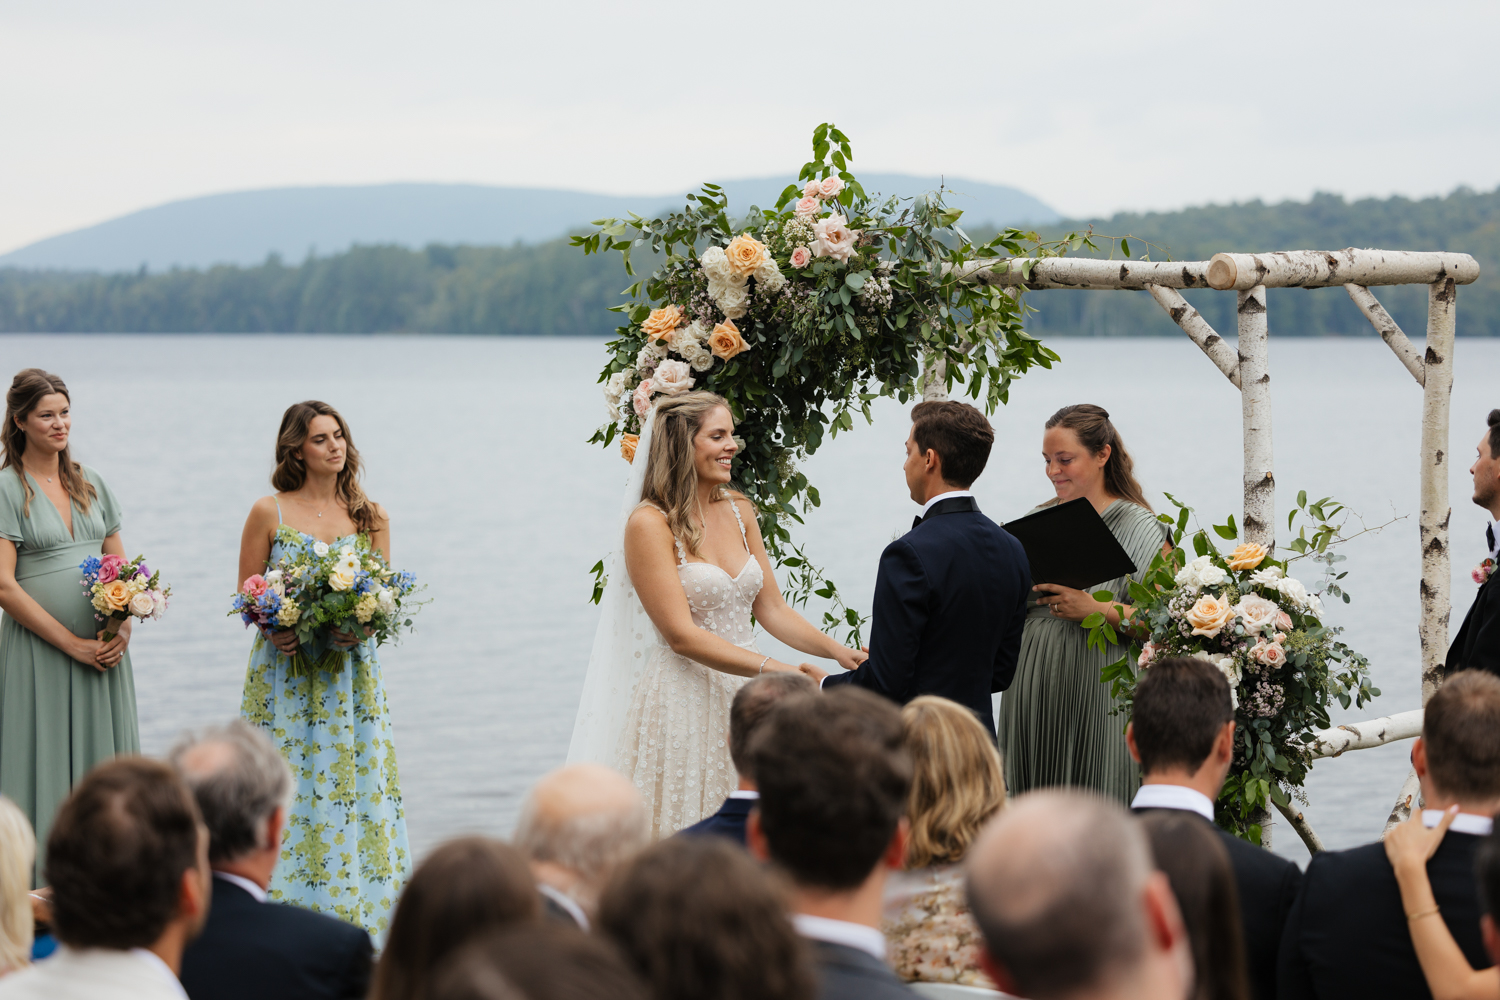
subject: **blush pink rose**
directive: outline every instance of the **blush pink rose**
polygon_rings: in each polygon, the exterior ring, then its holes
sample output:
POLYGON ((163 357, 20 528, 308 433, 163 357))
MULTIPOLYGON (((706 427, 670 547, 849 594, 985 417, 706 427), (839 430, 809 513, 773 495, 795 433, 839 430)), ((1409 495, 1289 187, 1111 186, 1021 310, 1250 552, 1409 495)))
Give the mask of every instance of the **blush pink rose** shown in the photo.
POLYGON ((119 576, 121 570, 126 564, 124 557, 114 554, 107 554, 102 557, 98 575, 99 583, 109 583, 115 581, 119 576))
POLYGON ((1276 623, 1278 630, 1285 631, 1292 629, 1293 623, 1289 615, 1284 611, 1279 611, 1276 618, 1276 623))
POLYGON ((1269 667, 1276 668, 1285 664, 1286 656, 1283 647, 1278 644, 1259 643, 1254 649, 1252 653, 1257 662, 1269 667))
POLYGON ((820 185, 818 180, 814 179, 809 181, 804 187, 803 192, 805 198, 812 198, 817 199, 820 195, 820 185))
POLYGON ((804 197, 798 201, 795 207, 795 211, 798 216, 805 217, 811 217, 816 215, 820 211, 821 203, 816 197, 804 197))
POLYGON ((818 221, 814 226, 815 241, 812 249, 816 257, 832 257, 841 261, 847 261, 853 254, 855 241, 860 234, 850 229, 845 218, 838 214, 833 214, 818 221))
POLYGON ((1140 655, 1138 659, 1138 666, 1141 668, 1146 668, 1154 658, 1157 651, 1155 645, 1148 641, 1143 647, 1140 655))
POLYGON ((259 574, 254 574, 247 578, 242 585, 242 592, 258 598, 264 594, 268 588, 266 580, 259 574))
POLYGON ((811 254, 807 247, 803 246, 798 246, 792 252, 790 256, 790 266, 797 268, 803 268, 807 266, 811 258, 811 254))
POLYGON ((821 180, 818 186, 820 196, 825 199, 832 199, 838 196, 845 186, 845 182, 840 178, 836 176, 831 176, 821 180))
POLYGON ((632 404, 637 416, 644 418, 650 410, 653 385, 652 379, 645 379, 635 390, 632 397, 632 404))

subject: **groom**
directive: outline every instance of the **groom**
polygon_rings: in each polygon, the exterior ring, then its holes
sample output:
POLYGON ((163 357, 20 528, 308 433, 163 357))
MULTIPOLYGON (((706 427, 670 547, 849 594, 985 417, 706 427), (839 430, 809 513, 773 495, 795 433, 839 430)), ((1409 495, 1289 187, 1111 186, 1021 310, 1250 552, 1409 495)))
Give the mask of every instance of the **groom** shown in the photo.
POLYGON ((823 687, 845 683, 861 686, 903 704, 922 694, 938 695, 968 706, 993 734, 992 693, 1007 689, 1015 673, 1031 580, 1022 544, 981 512, 969 488, 983 471, 993 445, 994 431, 980 410, 960 402, 928 401, 913 407, 904 471, 912 500, 924 506, 911 531, 888 545, 881 556, 875 590, 869 659, 852 671, 828 676, 815 672, 823 687))

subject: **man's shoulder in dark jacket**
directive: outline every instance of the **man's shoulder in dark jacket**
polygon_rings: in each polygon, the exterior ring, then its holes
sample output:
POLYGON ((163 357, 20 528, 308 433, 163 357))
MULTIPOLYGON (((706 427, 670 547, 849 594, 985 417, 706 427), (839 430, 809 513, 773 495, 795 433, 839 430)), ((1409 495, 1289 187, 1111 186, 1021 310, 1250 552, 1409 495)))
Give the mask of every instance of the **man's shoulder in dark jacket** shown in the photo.
POLYGON ((911 1000, 915 995, 885 964, 864 951, 845 945, 821 941, 812 941, 819 979, 818 1000, 911 1000))

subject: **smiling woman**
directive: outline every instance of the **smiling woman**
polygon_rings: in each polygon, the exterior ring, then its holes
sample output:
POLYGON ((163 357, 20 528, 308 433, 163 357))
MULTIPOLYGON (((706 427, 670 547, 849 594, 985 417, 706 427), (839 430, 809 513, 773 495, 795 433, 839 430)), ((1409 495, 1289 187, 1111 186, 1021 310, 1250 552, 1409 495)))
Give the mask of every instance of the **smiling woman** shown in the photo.
POLYGON ((100 625, 88 596, 81 588, 81 561, 104 554, 124 556, 119 503, 97 472, 72 461, 68 448, 71 429, 71 400, 65 384, 56 376, 33 367, 16 374, 6 398, 0 468, 0 657, 0 790, 26 812, 36 832, 38 847, 32 885, 41 884, 47 836, 56 810, 73 786, 93 765, 117 754, 139 752, 134 679, 129 654, 130 618, 111 641, 100 641, 100 625))

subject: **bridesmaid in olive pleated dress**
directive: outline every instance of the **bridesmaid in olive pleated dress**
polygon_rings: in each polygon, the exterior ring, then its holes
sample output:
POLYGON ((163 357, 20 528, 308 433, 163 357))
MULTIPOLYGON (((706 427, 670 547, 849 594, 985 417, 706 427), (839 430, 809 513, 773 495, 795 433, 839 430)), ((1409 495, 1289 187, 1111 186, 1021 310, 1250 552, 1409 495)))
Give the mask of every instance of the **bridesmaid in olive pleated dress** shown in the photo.
MULTIPOLYGON (((1128 604, 1128 577, 1121 577, 1081 591, 1050 584, 1038 585, 1028 608, 1015 679, 1002 700, 998 728, 1008 790, 1013 795, 1040 787, 1069 786, 1095 790, 1128 805, 1140 782, 1123 736, 1125 718, 1109 714, 1116 704, 1107 685, 1100 680, 1101 668, 1121 655, 1117 646, 1105 652, 1088 649, 1081 621, 1098 610, 1118 627, 1122 613, 1090 596, 1101 588, 1113 592, 1127 620, 1133 610, 1128 604)), ((1168 531, 1153 513, 1132 473, 1132 461, 1105 409, 1086 403, 1062 408, 1047 421, 1042 452, 1056 496, 1043 507, 1086 496, 1137 567, 1137 583, 1157 553, 1167 547, 1168 531)))
POLYGON ((139 752, 135 691, 128 648, 132 619, 127 618, 118 635, 107 643, 99 640, 100 625, 81 582, 80 564, 88 557, 111 553, 124 556, 119 503, 98 473, 71 460, 68 444, 71 426, 70 396, 61 378, 32 367, 15 376, 6 398, 0 467, 0 638, 0 791, 25 811, 37 834, 34 884, 40 884, 48 833, 57 807, 92 765, 118 754, 139 752))

